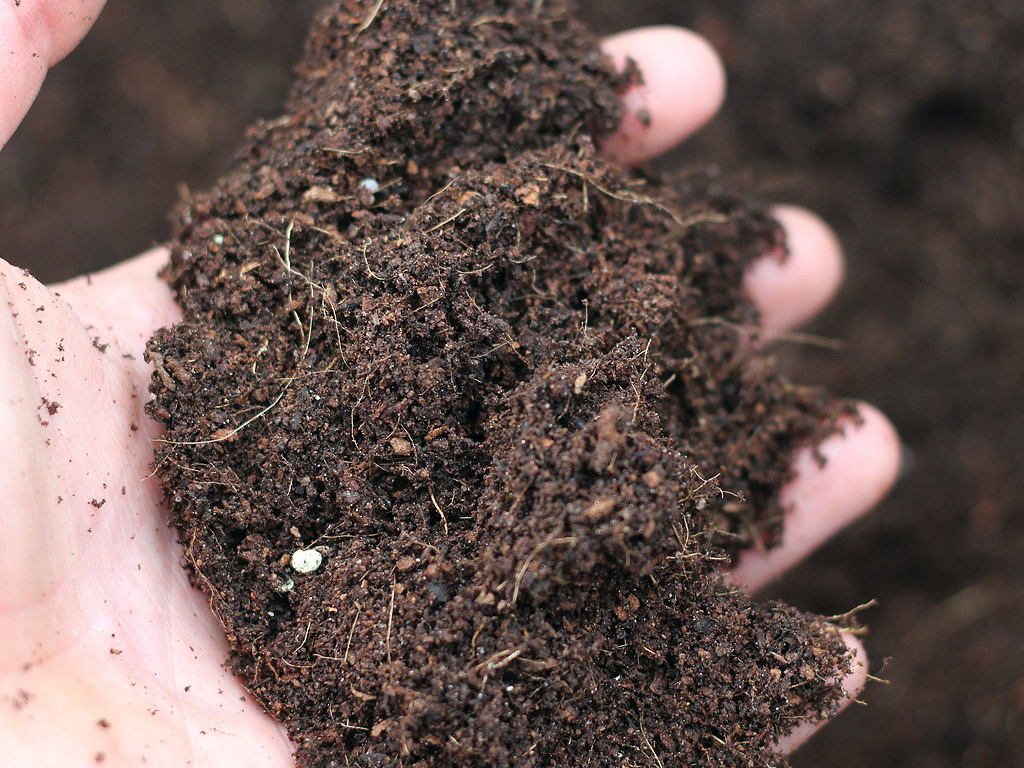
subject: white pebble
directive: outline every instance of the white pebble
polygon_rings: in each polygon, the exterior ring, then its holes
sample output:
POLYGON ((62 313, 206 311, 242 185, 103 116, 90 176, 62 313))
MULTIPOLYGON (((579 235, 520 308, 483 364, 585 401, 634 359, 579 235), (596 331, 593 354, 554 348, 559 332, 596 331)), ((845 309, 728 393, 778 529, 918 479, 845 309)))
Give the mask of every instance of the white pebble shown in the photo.
POLYGON ((364 178, 359 182, 359 186, 363 189, 373 194, 379 191, 380 185, 376 179, 372 178, 364 178))
POLYGON ((314 549, 304 550, 299 549, 291 555, 291 566, 296 572, 304 574, 315 572, 321 565, 323 558, 321 554, 314 549))
POLYGON ((216 234, 211 238, 215 245, 220 246, 224 245, 225 237, 221 234, 216 234))

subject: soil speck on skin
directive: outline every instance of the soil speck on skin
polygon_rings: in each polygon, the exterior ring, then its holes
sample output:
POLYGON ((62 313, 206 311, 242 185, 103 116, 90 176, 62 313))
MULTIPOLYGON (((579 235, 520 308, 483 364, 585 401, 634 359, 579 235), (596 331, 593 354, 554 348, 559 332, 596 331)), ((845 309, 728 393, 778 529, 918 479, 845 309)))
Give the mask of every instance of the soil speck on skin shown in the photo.
POLYGON ((192 197, 182 211, 167 276, 185 312, 180 325, 157 332, 147 351, 156 368, 148 411, 168 428, 155 459, 188 564, 230 637, 232 667, 292 736, 301 766, 402 763, 419 766, 624 766, 652 760, 664 766, 784 766, 774 744, 800 720, 828 717, 842 696, 839 681, 852 662, 836 626, 778 603, 758 604, 724 584, 719 569, 738 548, 776 544, 783 514, 776 498, 795 448, 826 435, 847 407, 782 379, 770 359, 751 354, 744 339, 757 318, 740 289, 747 264, 781 245, 780 227, 759 208, 730 198, 709 175, 695 173, 669 184, 609 167, 595 149, 620 120, 618 98, 638 74, 613 74, 588 33, 560 5, 511 0, 397 2, 378 7, 343 1, 319 19, 285 117, 254 127, 232 173, 209 193, 192 197))
POLYGON ((19 688, 13 696, 9 697, 12 705, 15 710, 20 710, 27 706, 33 697, 34 697, 32 693, 24 689, 19 688))

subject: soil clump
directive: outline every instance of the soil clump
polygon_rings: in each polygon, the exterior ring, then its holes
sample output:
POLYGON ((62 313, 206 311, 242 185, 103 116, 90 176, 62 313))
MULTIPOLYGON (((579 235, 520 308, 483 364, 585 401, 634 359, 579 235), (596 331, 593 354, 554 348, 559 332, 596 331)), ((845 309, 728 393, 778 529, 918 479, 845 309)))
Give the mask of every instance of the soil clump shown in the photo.
POLYGON ((748 342, 757 316, 742 294, 741 276, 752 259, 784 249, 779 228, 763 210, 728 197, 709 175, 694 173, 668 184, 608 166, 594 148, 619 119, 618 96, 638 75, 613 73, 591 36, 561 6, 517 0, 425 0, 366 5, 348 0, 324 13, 315 27, 285 116, 253 127, 231 173, 210 192, 192 197, 181 211, 168 277, 184 309, 183 323, 155 334, 147 352, 155 367, 151 413, 168 428, 156 462, 194 580, 205 591, 231 642, 231 667, 290 730, 301 765, 477 766, 781 765, 774 743, 802 719, 827 717, 837 705, 850 660, 836 626, 778 603, 757 604, 724 583, 719 569, 738 548, 777 544, 782 513, 776 497, 796 447, 827 435, 846 406, 786 381, 748 342))

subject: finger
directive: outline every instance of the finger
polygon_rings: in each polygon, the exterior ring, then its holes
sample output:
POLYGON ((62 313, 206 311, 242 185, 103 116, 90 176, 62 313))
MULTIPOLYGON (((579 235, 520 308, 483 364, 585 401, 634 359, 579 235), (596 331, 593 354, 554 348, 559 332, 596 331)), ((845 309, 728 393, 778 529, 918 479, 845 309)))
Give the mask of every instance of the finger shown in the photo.
POLYGON ((710 43, 694 33, 680 28, 664 26, 637 29, 607 38, 601 46, 621 71, 629 58, 635 61, 642 75, 643 82, 627 91, 623 97, 626 113, 617 132, 602 143, 602 152, 607 158, 625 165, 634 165, 665 152, 693 133, 711 119, 721 106, 725 93, 725 69, 710 43))
POLYGON ((744 287, 748 296, 760 310, 764 339, 769 341, 773 336, 802 325, 823 309, 834 296, 842 281, 844 270, 843 252, 837 237, 826 223, 810 211, 794 206, 777 206, 772 213, 785 229, 788 255, 781 252, 768 254, 752 265, 745 276, 744 287))
POLYGON ((21 0, 21 2, 5 2, 0 8, 0 41, 3 63, 0 67, 0 150, 5 145, 33 102, 49 68, 66 56, 82 39, 103 7, 105 0, 21 0))
POLYGON ((844 527, 865 513, 887 493, 896 480, 900 465, 901 446, 895 429, 884 415, 872 406, 861 403, 858 408, 861 424, 845 423, 841 432, 825 440, 817 449, 827 462, 821 466, 812 448, 799 452, 795 461, 796 477, 781 491, 780 500, 787 510, 781 545, 765 553, 748 551, 741 554, 735 566, 726 576, 729 581, 753 592, 792 567, 844 527))
MULTIPOLYGON (((850 673, 843 679, 843 688, 846 695, 835 714, 843 710, 856 699, 865 686, 867 678, 867 655, 861 642, 851 634, 844 634, 843 638, 853 654, 853 660, 850 673)), ((823 720, 817 722, 805 721, 800 724, 786 737, 780 741, 779 746, 781 751, 786 754, 792 753, 802 744, 829 721, 823 720)))

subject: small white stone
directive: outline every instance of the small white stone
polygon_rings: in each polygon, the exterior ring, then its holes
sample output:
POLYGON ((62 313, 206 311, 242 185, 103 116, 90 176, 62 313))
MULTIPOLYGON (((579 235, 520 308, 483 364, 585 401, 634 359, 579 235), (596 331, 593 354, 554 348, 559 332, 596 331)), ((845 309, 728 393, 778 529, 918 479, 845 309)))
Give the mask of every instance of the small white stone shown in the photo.
POLYGON ((695 506, 698 511, 703 510, 706 506, 707 503, 705 498, 700 498, 696 500, 695 506))
POLYGON ((290 565, 296 572, 304 574, 315 572, 321 565, 323 558, 321 554, 314 549, 304 550, 299 549, 295 551, 291 556, 290 565))
POLYGON ((372 178, 364 178, 359 182, 359 186, 363 189, 373 194, 379 191, 380 185, 376 179, 372 178))
POLYGON ((212 238, 214 244, 221 247, 224 243, 225 237, 221 234, 215 234, 212 238))

